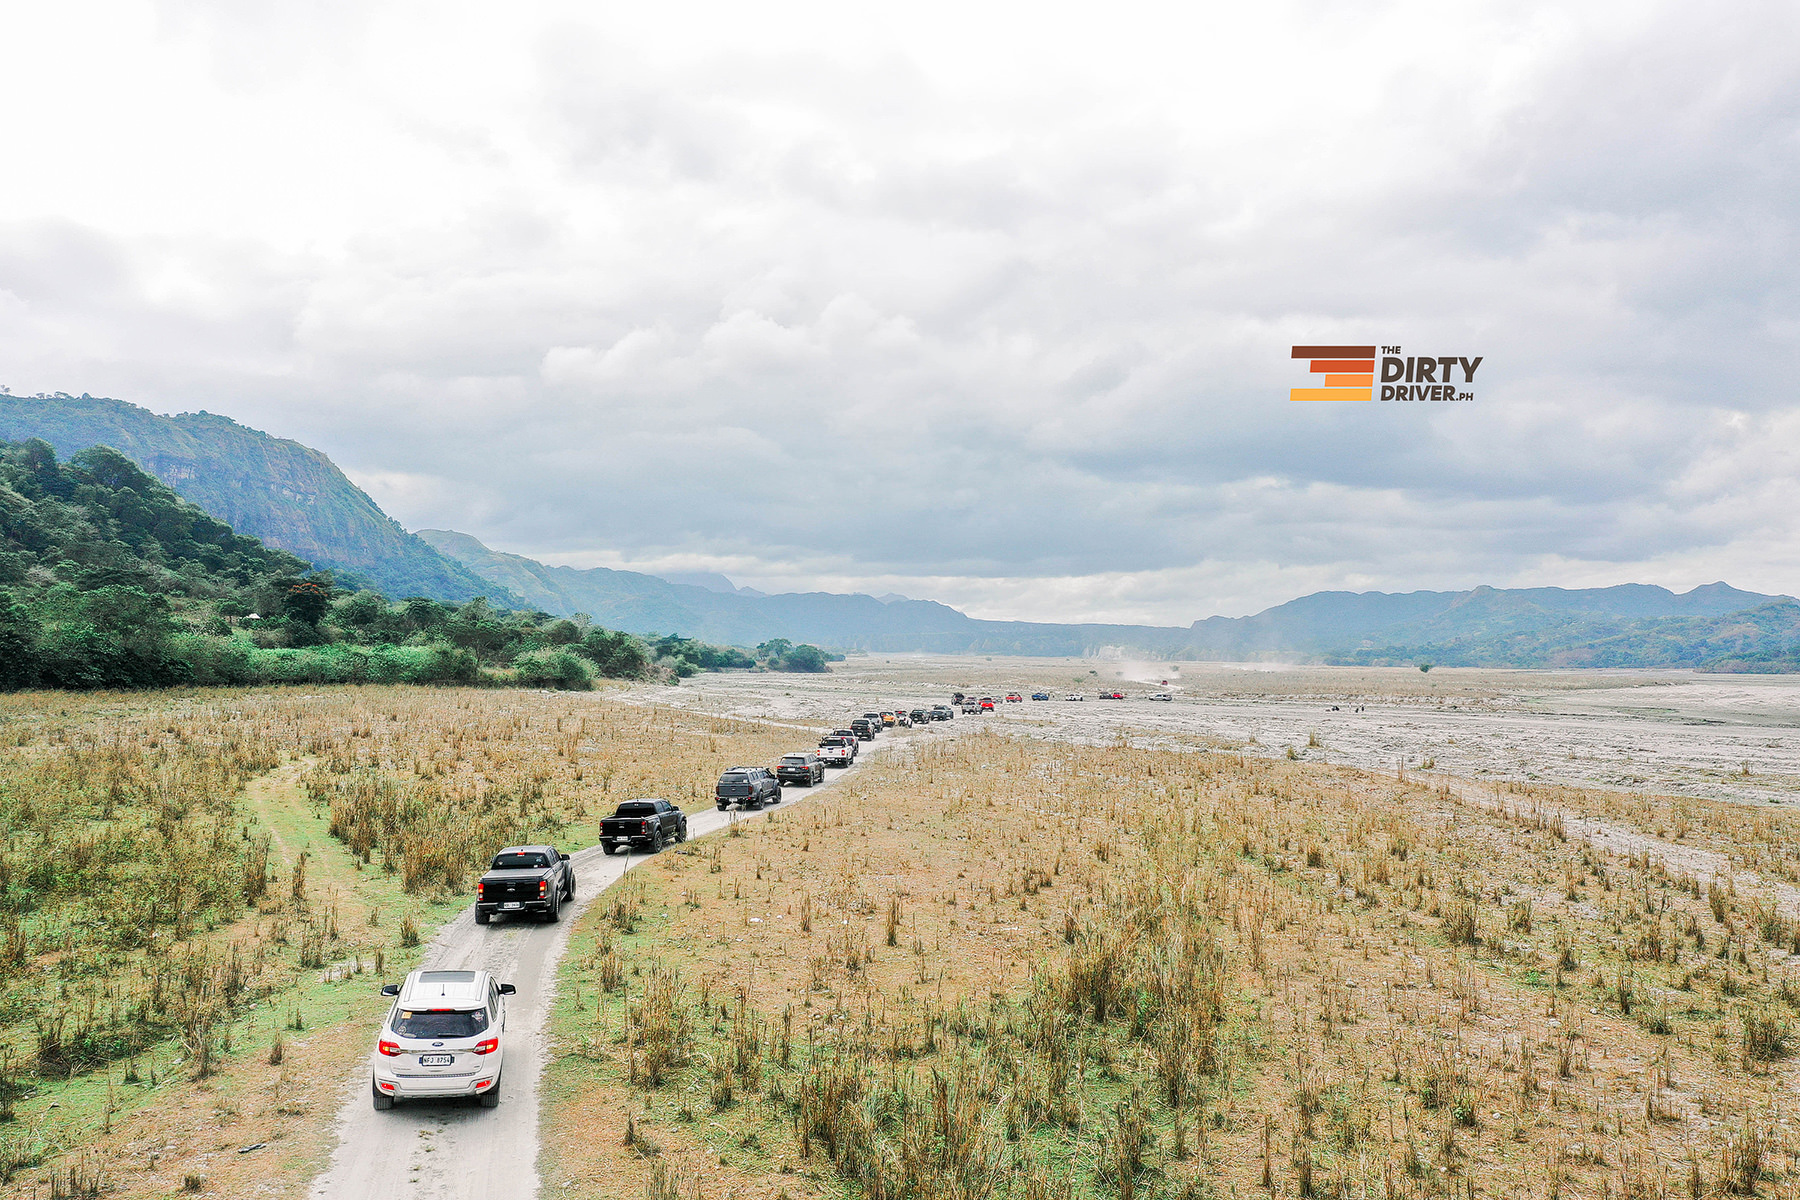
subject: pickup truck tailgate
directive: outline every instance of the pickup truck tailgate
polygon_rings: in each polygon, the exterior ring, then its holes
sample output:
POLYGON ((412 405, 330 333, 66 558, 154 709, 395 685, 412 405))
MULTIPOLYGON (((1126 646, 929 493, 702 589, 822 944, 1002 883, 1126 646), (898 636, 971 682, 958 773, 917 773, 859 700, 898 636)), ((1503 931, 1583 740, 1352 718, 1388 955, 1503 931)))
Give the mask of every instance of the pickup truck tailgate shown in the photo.
POLYGON ((483 881, 482 900, 491 903, 512 901, 539 900, 541 876, 534 876, 530 878, 488 878, 483 881))

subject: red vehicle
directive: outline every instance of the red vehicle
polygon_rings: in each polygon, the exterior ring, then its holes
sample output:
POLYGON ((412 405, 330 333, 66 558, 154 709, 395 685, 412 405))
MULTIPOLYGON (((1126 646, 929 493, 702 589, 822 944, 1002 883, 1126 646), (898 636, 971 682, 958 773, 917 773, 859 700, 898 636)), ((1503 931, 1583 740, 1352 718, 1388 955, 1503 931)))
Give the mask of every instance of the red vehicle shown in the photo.
POLYGON ((1118 691, 1112 691, 1110 692, 1103 692, 1099 694, 1099 699, 1117 700, 1121 700, 1125 698, 1123 693, 1118 691))
POLYGON ((983 697, 980 702, 980 712, 991 712, 995 710, 995 703, 992 698, 987 697, 983 697))
POLYGON ((1005 698, 1006 703, 1023 703, 1023 698, 1021 694, 1016 692, 1008 694, 1005 698))

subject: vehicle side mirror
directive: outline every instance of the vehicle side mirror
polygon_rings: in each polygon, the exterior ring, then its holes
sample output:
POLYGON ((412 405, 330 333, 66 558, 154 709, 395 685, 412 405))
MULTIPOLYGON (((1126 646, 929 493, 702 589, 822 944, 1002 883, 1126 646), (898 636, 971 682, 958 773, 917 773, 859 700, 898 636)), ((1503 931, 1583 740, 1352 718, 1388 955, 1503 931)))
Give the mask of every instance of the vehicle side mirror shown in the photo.
POLYGON ((387 996, 398 996, 400 992, 400 985, 396 984, 385 984, 380 989, 380 994, 387 996))
POLYGON ((565 852, 559 854, 560 860, 566 862, 570 860, 570 855, 565 852))
POLYGON ((515 985, 508 983, 501 983, 498 988, 500 995, 516 995, 516 990, 515 985))

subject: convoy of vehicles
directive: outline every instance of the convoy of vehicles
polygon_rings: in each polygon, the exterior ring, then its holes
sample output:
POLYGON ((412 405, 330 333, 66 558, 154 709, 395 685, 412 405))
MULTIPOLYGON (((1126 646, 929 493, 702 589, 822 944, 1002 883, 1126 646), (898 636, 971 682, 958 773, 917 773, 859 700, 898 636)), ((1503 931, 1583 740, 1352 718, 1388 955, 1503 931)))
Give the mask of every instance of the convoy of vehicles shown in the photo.
MULTIPOLYGON (((498 1105, 504 1062, 505 997, 515 992, 482 970, 419 970, 381 992, 396 999, 382 1024, 371 1071, 371 1096, 376 1109, 390 1109, 398 1100, 474 1096, 487 1108, 498 1105)), ((919 726, 953 719, 959 706, 967 713, 993 712, 997 701, 958 693, 945 705, 868 712, 820 738, 818 750, 786 753, 773 770, 756 766, 732 767, 722 774, 714 791, 717 808, 758 809, 781 801, 783 783, 809 787, 824 781, 827 768, 846 768, 856 761, 861 745, 887 728, 919 726)), ((498 852, 476 887, 475 922, 487 926, 495 916, 531 915, 558 922, 562 905, 574 901, 577 883, 568 855, 547 844, 510 846, 498 852)), ((601 823, 600 846, 606 855, 636 847, 655 853, 688 837, 688 818, 679 807, 661 798, 628 799, 601 823)), ((1000 703, 1023 703, 1021 693, 1009 692, 1000 703)), ((1100 692, 1101 699, 1124 699, 1122 691, 1100 692)), ((1032 701, 1051 700, 1049 691, 1032 692, 1032 701)), ((1170 702, 1170 693, 1157 692, 1147 699, 1170 702)), ((1081 693, 1068 693, 1063 700, 1084 701, 1081 693)))
POLYGON ((619 849, 642 847, 653 853, 659 853, 667 843, 687 841, 688 829, 686 814, 680 809, 664 799, 645 798, 625 801, 619 805, 613 816, 602 820, 600 844, 604 854, 612 855, 619 849))
MULTIPOLYGON (((382 993, 395 999, 379 1031, 370 1080, 373 1107, 384 1111, 400 1100, 475 1096, 483 1107, 498 1106, 504 1065, 505 997, 516 994, 512 984, 500 984, 483 970, 417 970, 402 983, 383 985, 382 993)), ((818 750, 784 754, 774 769, 739 765, 723 772, 714 790, 717 808, 758 809, 781 801, 783 783, 810 786, 824 781, 827 768, 852 766, 864 741, 871 741, 883 729, 952 719, 950 705, 867 713, 820 739, 818 750)), ((533 915, 554 923, 577 893, 570 855, 545 844, 509 846, 496 853, 476 887, 475 922, 487 926, 496 916, 533 915)), ((601 823, 599 844, 606 855, 636 848, 653 853, 688 839, 688 817, 678 806, 658 797, 624 801, 601 823)))
POLYGON ((385 1111, 401 1100, 475 1096, 484 1108, 498 1106, 504 1065, 505 997, 515 994, 515 986, 497 982, 484 970, 415 970, 400 984, 383 985, 381 993, 396 998, 381 1025, 371 1071, 372 1107, 385 1111))
POLYGON ((576 883, 568 855, 548 845, 507 846, 495 855, 488 870, 476 884, 475 922, 484 926, 496 915, 538 915, 550 922, 559 921, 561 904, 574 900, 576 883))

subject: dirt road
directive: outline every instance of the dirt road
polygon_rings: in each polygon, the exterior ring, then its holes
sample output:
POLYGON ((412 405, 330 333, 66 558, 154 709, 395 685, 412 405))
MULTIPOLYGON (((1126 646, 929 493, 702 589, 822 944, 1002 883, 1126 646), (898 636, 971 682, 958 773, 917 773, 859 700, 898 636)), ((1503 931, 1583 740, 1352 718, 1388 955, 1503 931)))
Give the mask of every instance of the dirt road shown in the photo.
MULTIPOLYGON (((596 846, 571 855, 578 876, 578 897, 558 924, 504 921, 485 927, 475 926, 471 907, 443 928, 431 942, 423 965, 438 969, 482 968, 519 989, 508 1005, 505 1077, 499 1109, 485 1110, 468 1099, 404 1103, 385 1113, 372 1110, 367 1070, 359 1071, 349 1088, 338 1119, 339 1142, 327 1170, 315 1180, 310 1195, 317 1200, 452 1200, 503 1197, 525 1200, 538 1194, 537 1172, 539 1105, 538 1084, 543 1062, 544 1034, 558 962, 567 942, 569 928, 588 902, 646 856, 607 857, 596 846)), ((725 813, 709 809, 689 813, 690 839, 722 830, 733 820, 755 820, 761 813, 725 813)), ((781 812, 833 787, 857 768, 832 771, 821 786, 785 789, 781 812)), ((864 753, 885 751, 909 739, 891 734, 864 753)))

